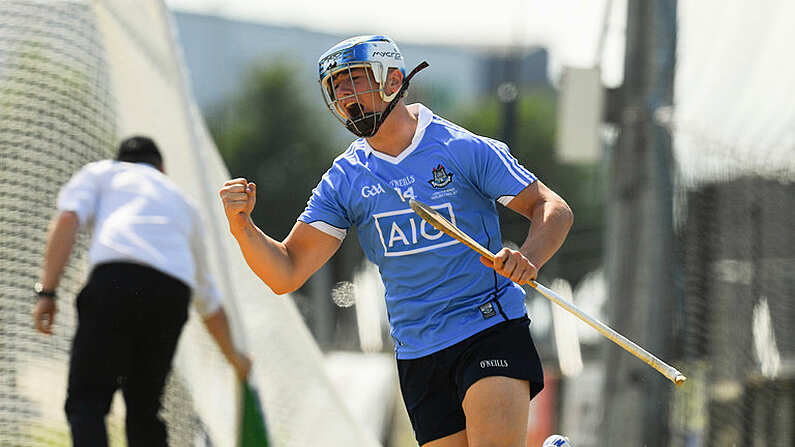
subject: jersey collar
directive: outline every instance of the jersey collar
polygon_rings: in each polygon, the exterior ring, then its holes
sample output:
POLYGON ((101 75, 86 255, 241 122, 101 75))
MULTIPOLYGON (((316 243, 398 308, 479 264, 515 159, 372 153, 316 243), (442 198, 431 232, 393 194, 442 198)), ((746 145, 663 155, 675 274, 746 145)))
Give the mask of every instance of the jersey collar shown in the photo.
POLYGON ((364 152, 369 157, 371 154, 376 157, 393 164, 398 164, 415 150, 418 146, 424 135, 427 126, 431 123, 433 116, 433 112, 429 109, 420 103, 416 103, 407 106, 410 112, 417 115, 418 121, 416 129, 411 144, 396 157, 391 156, 375 150, 370 146, 366 139, 362 139, 364 152))

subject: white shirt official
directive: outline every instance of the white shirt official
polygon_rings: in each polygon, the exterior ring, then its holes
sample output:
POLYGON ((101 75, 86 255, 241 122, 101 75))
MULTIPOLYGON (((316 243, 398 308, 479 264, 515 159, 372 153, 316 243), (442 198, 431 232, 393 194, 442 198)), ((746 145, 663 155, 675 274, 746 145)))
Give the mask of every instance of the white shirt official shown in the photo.
POLYGON ((109 262, 129 262, 149 266, 183 281, 192 289, 194 305, 203 317, 217 311, 220 306, 220 297, 207 265, 202 221, 197 209, 167 176, 148 164, 105 160, 88 164, 75 174, 59 193, 56 207, 62 211, 71 211, 77 214, 81 227, 93 226, 93 235, 89 251, 90 267, 109 262))

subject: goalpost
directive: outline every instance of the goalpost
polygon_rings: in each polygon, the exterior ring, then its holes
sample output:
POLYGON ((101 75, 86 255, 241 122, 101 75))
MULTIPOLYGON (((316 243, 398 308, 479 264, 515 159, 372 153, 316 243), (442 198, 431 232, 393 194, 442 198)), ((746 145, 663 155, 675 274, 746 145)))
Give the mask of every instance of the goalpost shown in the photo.
MULTIPOLYGON (((86 276, 87 235, 80 235, 59 289, 58 313, 52 338, 34 332, 31 315, 34 299, 31 286, 39 274, 47 226, 54 212, 56 192, 83 164, 112 156, 119 139, 136 133, 151 136, 163 150, 167 174, 200 206, 207 229, 209 260, 240 344, 246 347, 255 363, 250 380, 259 390, 271 439, 276 446, 336 445, 377 446, 378 441, 356 424, 324 373, 322 355, 289 297, 277 297, 249 270, 228 230, 216 189, 230 176, 205 127, 190 92, 179 44, 168 12, 161 0, 125 0, 59 1, 9 0, 0 9, 0 264, 0 445, 69 445, 68 428, 63 411, 69 350, 75 322, 73 301, 86 276)), ((193 312, 182 336, 164 400, 164 414, 172 446, 233 446, 239 442, 240 396, 233 373, 193 312)), ((118 397, 108 421, 111 445, 123 445, 123 412, 118 397)))

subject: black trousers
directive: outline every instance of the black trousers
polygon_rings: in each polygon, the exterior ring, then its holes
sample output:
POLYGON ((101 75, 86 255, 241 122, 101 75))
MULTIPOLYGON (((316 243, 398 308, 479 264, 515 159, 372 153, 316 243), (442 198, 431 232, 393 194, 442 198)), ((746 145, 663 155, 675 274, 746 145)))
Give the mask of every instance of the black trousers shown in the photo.
POLYGON ((131 263, 100 264, 93 270, 87 283, 77 298, 78 324, 72 347, 65 409, 75 447, 100 447, 108 445, 105 421, 115 391, 121 388, 126 405, 126 433, 129 447, 159 447, 168 445, 166 428, 159 415, 165 382, 170 371, 179 336, 188 316, 190 290, 188 286, 175 278, 151 268, 131 263))

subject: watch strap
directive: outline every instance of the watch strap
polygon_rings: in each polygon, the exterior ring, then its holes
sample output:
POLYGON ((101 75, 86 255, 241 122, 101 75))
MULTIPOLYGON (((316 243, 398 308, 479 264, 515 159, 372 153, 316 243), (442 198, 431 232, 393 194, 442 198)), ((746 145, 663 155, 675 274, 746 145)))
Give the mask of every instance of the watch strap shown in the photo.
POLYGON ((51 298, 55 298, 56 296, 56 292, 53 288, 52 290, 44 289, 43 285, 40 283, 36 283, 34 286, 34 290, 37 296, 42 297, 51 298))

